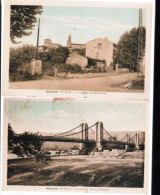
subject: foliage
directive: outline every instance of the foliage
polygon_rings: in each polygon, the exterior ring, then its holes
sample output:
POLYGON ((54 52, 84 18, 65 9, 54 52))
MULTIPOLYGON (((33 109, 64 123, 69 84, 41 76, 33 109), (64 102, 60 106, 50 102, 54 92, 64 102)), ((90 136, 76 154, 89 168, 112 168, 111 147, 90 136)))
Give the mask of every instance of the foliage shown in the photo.
POLYGON ((43 13, 42 12, 43 7, 41 6, 27 6, 15 5, 11 5, 11 14, 10 31, 10 36, 11 40, 13 43, 17 43, 17 41, 15 41, 15 38, 20 38, 23 36, 28 36, 33 32, 29 30, 32 30, 35 25, 34 25, 37 21, 36 15, 39 14, 43 13))
POLYGON ((40 141, 40 135, 39 137, 38 133, 31 133, 25 132, 21 134, 16 134, 13 130, 10 124, 8 124, 8 149, 10 152, 15 154, 19 156, 20 157, 28 156, 29 157, 33 155, 37 155, 40 151, 43 143, 44 142, 40 141))
POLYGON ((10 48, 9 70, 10 74, 11 73, 17 72, 17 68, 22 64, 22 62, 27 61, 28 61, 35 58, 36 50, 36 48, 34 46, 30 45, 23 45, 23 46, 15 48, 10 48))
MULTIPOLYGON (((131 63, 131 69, 135 71, 137 71, 138 59, 138 36, 140 29, 141 28, 132 28, 128 33, 128 31, 122 35, 117 45, 115 43, 114 46, 114 53, 113 57, 114 65, 117 64, 118 64, 123 67, 123 66, 127 64, 130 65, 131 63)), ((142 46, 142 51, 140 51, 140 55, 141 57, 140 59, 141 61, 145 53, 145 37, 146 31, 145 27, 142 27, 142 39, 143 37, 142 46)))
POLYGON ((87 57, 88 59, 88 63, 87 68, 91 68, 91 66, 96 67, 96 62, 101 62, 105 64, 106 64, 105 60, 94 59, 89 57, 87 57))
POLYGON ((41 61, 42 59, 43 64, 43 68, 44 70, 48 68, 50 68, 57 64, 61 64, 65 63, 67 58, 69 55, 69 51, 67 47, 62 47, 62 46, 60 47, 56 49, 57 48, 50 48, 48 52, 40 52, 38 57, 41 61))
POLYGON ((81 49, 74 49, 73 48, 72 53, 77 53, 82 56, 85 56, 86 50, 87 49, 83 48, 81 49))
POLYGON ((56 65, 58 69, 58 72, 64 72, 68 73, 69 72, 74 74, 75 73, 84 73, 81 67, 82 66, 80 66, 77 64, 72 65, 70 64, 58 64, 56 65))
POLYGON ((33 133, 25 132, 21 134, 16 134, 12 128, 10 124, 8 124, 8 149, 11 153, 15 154, 20 157, 26 157, 24 156, 31 157, 35 157, 37 162, 41 161, 46 163, 50 158, 49 154, 45 151, 41 150, 41 149, 43 142, 42 142, 38 133, 33 133))

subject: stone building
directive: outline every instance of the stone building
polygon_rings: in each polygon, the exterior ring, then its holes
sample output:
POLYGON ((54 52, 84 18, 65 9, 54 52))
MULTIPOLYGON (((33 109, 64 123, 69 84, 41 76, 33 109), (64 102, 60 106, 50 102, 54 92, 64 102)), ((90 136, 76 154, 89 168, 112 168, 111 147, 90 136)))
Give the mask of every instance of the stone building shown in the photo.
POLYGON ((75 49, 81 49, 85 48, 85 44, 72 43, 71 36, 71 35, 70 33, 67 41, 67 46, 70 50, 75 49))
POLYGON ((77 64, 83 68, 85 68, 86 67, 88 63, 88 59, 87 58, 76 53, 72 53, 74 54, 70 54, 66 61, 67 65, 68 64, 74 65, 77 64))
POLYGON ((113 43, 106 38, 102 39, 103 38, 99 38, 92 40, 86 43, 86 56, 94 59, 104 60, 106 61, 106 65, 107 67, 110 66, 110 65, 113 60, 113 43))
POLYGON ((56 48, 55 49, 60 47, 62 45, 60 44, 52 43, 52 40, 50 39, 45 39, 44 41, 44 45, 38 47, 39 52, 47 52, 48 50, 48 49, 52 48, 56 48))

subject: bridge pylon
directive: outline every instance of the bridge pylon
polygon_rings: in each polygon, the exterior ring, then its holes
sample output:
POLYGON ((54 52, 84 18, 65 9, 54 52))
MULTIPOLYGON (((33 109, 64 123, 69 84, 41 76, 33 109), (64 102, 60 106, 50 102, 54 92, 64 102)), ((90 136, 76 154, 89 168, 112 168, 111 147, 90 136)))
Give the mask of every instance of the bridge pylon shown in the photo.
POLYGON ((95 136, 96 144, 96 150, 100 151, 101 150, 103 149, 102 143, 103 139, 103 123, 101 122, 97 122, 96 127, 96 132, 95 136))
POLYGON ((138 149, 139 149, 139 135, 140 134, 136 133, 135 140, 135 148, 138 149))
POLYGON ((127 134, 127 145, 126 143, 125 148, 126 152, 128 149, 128 145, 130 142, 130 136, 131 135, 127 134))
MULTIPOLYGON (((83 123, 81 127, 82 128, 81 139, 83 140, 88 141, 88 124, 87 123, 83 123)), ((85 144, 86 143, 80 143, 80 149, 84 149, 86 147, 85 144)))

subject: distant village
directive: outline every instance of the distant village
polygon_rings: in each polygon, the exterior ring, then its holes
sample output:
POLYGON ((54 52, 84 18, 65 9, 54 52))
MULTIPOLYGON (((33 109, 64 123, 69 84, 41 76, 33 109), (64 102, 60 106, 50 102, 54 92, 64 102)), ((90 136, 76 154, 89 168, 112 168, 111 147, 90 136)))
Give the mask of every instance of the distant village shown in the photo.
MULTIPOLYGON (((104 38, 98 38, 90 41, 85 44, 73 43, 72 44, 72 39, 71 34, 69 34, 67 42, 67 44, 66 44, 70 52, 70 54, 66 61, 66 64, 70 64, 72 65, 77 64, 82 67, 80 68, 85 68, 88 64, 88 57, 97 60, 101 60, 98 62, 96 62, 96 67, 99 68, 108 67, 112 64, 113 58, 113 42, 109 41, 107 37, 103 39, 104 38), (76 51, 77 50, 85 50, 85 56, 81 55, 74 51, 76 51)), ((52 40, 50 39, 45 39, 44 41, 44 45, 38 47, 39 52, 46 52, 51 48, 58 48, 62 46, 61 44, 52 43, 52 40)))

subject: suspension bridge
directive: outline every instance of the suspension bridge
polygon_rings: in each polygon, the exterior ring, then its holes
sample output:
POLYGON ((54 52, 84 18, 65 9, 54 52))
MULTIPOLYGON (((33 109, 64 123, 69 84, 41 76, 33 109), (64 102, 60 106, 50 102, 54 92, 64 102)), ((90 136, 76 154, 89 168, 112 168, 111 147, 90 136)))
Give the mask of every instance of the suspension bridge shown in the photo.
POLYGON ((136 133, 131 137, 128 133, 121 139, 117 139, 116 135, 113 136, 111 132, 107 131, 103 126, 103 122, 97 122, 89 127, 87 123, 83 123, 72 129, 68 131, 66 131, 62 133, 56 134, 52 136, 41 136, 41 141, 63 142, 69 142, 80 143, 80 148, 83 149, 87 149, 91 150, 96 149, 94 150, 100 151, 104 149, 107 144, 113 144, 118 146, 127 147, 125 148, 131 147, 137 149, 144 148, 144 140, 141 140, 139 135, 140 134, 136 133))

